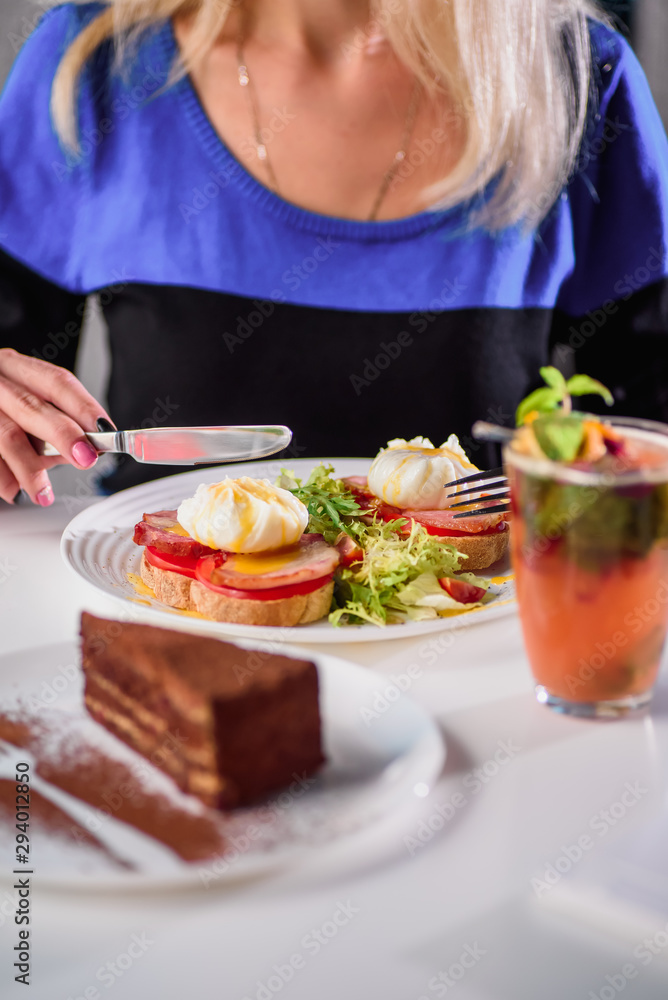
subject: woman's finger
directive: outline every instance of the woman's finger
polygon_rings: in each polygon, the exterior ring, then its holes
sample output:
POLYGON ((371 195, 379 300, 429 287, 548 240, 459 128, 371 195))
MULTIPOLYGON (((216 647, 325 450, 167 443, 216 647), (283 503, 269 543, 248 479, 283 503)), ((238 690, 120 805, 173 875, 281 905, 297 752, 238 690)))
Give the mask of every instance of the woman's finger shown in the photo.
POLYGON ((46 471, 57 466, 69 464, 68 460, 59 454, 47 456, 43 454, 44 448, 44 441, 29 434, 27 436, 28 440, 36 454, 39 456, 40 464, 46 471))
POLYGON ((95 432, 98 418, 110 419, 104 409, 70 371, 42 360, 21 354, 11 349, 0 349, 0 375, 25 387, 29 392, 51 404, 66 414, 86 432, 95 432))
MULTIPOLYGON (((24 437, 28 434, 53 444, 64 458, 82 469, 90 468, 97 460, 97 453, 91 444, 86 439, 83 428, 69 416, 21 384, 0 374, 0 408, 11 421, 25 432, 24 437)), ((35 449, 29 448, 33 455, 35 449)))
POLYGON ((10 503, 20 488, 24 489, 34 503, 47 507, 53 503, 54 497, 50 481, 42 460, 32 447, 24 431, 5 412, 0 412, 0 460, 2 464, 0 471, 0 495, 10 503))

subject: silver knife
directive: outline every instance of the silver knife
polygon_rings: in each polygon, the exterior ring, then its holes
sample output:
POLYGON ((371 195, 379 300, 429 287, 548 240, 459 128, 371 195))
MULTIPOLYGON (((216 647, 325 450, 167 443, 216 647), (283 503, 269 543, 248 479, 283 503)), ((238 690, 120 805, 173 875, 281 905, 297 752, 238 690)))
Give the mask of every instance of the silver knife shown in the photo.
MULTIPOLYGON (((172 465, 189 465, 209 463, 224 463, 269 456, 287 447, 291 441, 292 433, 288 427, 281 425, 268 426, 235 426, 164 428, 152 428, 104 433, 88 433, 85 437, 99 453, 123 453, 142 463, 172 465)), ((51 444, 46 443, 41 451, 44 456, 56 456, 61 453, 51 444)))

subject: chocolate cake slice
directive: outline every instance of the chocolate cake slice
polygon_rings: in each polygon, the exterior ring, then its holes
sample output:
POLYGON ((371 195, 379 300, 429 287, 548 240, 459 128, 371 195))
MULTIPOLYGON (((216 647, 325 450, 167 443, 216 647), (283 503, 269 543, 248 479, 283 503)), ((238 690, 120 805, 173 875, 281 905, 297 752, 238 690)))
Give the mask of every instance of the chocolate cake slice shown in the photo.
POLYGON ((85 678, 85 703, 92 717, 168 774, 181 789, 196 796, 208 805, 225 809, 250 803, 315 773, 323 763, 317 672, 314 663, 264 651, 249 651, 217 639, 153 627, 101 619, 84 612, 81 619, 82 661, 85 678))

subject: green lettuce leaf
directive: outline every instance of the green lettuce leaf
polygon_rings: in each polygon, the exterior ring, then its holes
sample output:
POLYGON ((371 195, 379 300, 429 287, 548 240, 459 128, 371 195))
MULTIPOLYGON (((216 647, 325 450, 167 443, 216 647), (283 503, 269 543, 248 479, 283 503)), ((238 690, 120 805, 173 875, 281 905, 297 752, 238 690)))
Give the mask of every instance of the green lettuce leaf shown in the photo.
POLYGON ((339 570, 335 602, 337 606, 330 616, 331 623, 370 621, 379 625, 406 619, 408 605, 397 597, 400 589, 424 574, 431 574, 438 587, 437 577, 455 575, 463 557, 454 547, 429 534, 424 527, 414 521, 408 535, 397 533, 405 523, 405 518, 383 523, 374 519, 373 524, 365 525, 357 538, 364 551, 363 561, 339 570))
POLYGON ((321 533, 329 544, 334 544, 342 531, 351 536, 364 551, 363 559, 349 567, 339 567, 336 574, 334 598, 329 620, 335 626, 367 623, 379 626, 402 621, 435 618, 440 612, 461 611, 473 606, 454 601, 438 584, 438 577, 458 577, 486 588, 489 583, 470 574, 459 574, 458 569, 466 557, 441 538, 429 534, 422 525, 413 521, 410 532, 404 534, 405 518, 384 522, 375 517, 368 524, 369 512, 362 510, 344 482, 333 477, 333 468, 321 464, 312 471, 305 483, 288 470, 283 470, 276 484, 292 492, 310 511, 307 531, 321 533), (430 580, 431 598, 426 592, 420 580, 430 580))
MULTIPOLYGON (((398 588, 396 598, 402 605, 432 608, 437 612, 460 611, 464 608, 469 609, 480 605, 480 601, 472 602, 467 604, 454 600, 440 585, 436 576, 431 573, 423 573, 405 586, 398 588)), ((488 581, 481 581, 475 585, 481 585, 487 590, 488 581)), ((473 573, 467 576, 472 577, 473 573)))
POLYGON ((304 503, 309 513, 307 532, 322 534, 328 544, 334 544, 339 535, 344 532, 356 538, 356 533, 350 520, 360 516, 362 510, 352 494, 341 480, 333 478, 334 467, 321 464, 314 469, 305 483, 296 478, 293 472, 283 469, 276 485, 288 490, 304 503))

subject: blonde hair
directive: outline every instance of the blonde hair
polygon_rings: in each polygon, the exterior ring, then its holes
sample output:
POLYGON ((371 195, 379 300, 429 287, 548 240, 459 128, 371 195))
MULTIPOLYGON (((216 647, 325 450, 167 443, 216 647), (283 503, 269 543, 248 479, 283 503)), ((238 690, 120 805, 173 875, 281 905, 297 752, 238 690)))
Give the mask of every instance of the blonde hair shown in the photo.
MULTIPOLYGON (((494 178, 498 178, 493 195, 479 214, 478 222, 496 230, 528 219, 534 225, 543 218, 574 171, 587 124, 589 101, 593 94, 591 45, 587 18, 606 19, 594 0, 370 0, 372 24, 382 29, 399 58, 416 73, 431 94, 446 93, 465 132, 464 150, 453 171, 425 194, 441 209, 476 198, 494 178)), ((53 84, 52 115, 63 144, 77 151, 77 87, 84 65, 102 43, 115 38, 117 67, 123 65, 146 29, 178 14, 194 14, 188 41, 170 75, 170 83, 187 73, 212 47, 237 0, 106 0, 106 8, 81 31, 63 58, 53 84)))

